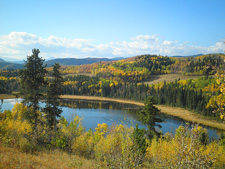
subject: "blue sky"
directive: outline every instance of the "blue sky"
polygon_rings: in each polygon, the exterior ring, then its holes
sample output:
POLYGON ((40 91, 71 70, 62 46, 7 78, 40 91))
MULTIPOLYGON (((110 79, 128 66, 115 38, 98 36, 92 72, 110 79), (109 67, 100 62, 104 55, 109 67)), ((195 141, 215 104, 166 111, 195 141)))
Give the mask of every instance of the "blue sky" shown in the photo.
POLYGON ((41 56, 46 59, 56 57, 60 58, 69 57, 75 57, 79 58, 86 57, 128 57, 143 54, 180 55, 192 55, 202 53, 222 53, 225 49, 223 42, 225 39, 225 0, 122 0, 85 0, 79 1, 73 0, 66 0, 60 1, 54 0, 19 0, 0 0, 0 58, 9 57, 19 59, 23 59, 30 55, 33 48, 39 48, 41 52, 41 56))

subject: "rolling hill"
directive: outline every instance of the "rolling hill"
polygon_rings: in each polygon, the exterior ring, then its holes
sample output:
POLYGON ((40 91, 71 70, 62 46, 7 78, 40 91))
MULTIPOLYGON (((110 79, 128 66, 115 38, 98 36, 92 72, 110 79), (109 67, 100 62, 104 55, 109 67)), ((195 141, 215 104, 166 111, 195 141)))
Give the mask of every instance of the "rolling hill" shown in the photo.
POLYGON ((0 62, 4 62, 6 61, 0 58, 0 62))
POLYGON ((15 69, 22 69, 23 67, 23 65, 22 64, 18 64, 4 61, 5 60, 1 61, 2 59, 0 61, 0 70, 4 70, 15 69))

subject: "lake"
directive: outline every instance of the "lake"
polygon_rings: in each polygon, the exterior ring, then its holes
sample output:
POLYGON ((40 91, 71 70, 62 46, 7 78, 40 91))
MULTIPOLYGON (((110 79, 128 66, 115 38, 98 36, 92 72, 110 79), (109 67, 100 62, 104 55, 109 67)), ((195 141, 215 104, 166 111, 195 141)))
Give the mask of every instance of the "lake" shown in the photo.
MULTIPOLYGON (((96 128, 98 123, 107 123, 108 126, 111 126, 113 124, 123 124, 129 127, 132 125, 135 126, 137 122, 140 128, 147 128, 141 122, 137 120, 136 113, 142 108, 138 106, 130 104, 125 104, 113 102, 100 101, 78 100, 70 100, 62 99, 61 102, 61 107, 63 111, 61 115, 65 117, 69 122, 75 114, 83 118, 82 123, 86 130, 92 129, 93 130, 96 128)), ((163 133, 171 132, 174 134, 175 131, 180 125, 185 124, 185 121, 174 117, 163 114, 160 114, 160 117, 165 121, 162 123, 158 123, 163 127, 157 130, 162 130, 163 133)), ((12 109, 15 103, 21 102, 21 99, 3 99, 2 110, 12 109)), ((218 139, 218 134, 220 130, 215 129, 205 126, 203 126, 207 129, 210 139, 218 139)), ((42 107, 45 103, 41 103, 42 107)))

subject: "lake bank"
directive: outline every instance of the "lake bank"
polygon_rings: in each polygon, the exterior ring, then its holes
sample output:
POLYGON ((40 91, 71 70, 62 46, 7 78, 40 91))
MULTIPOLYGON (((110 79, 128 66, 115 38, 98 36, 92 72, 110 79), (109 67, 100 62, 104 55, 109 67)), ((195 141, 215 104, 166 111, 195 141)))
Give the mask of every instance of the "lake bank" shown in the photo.
MULTIPOLYGON (((141 123, 138 119, 138 112, 144 107, 133 104, 120 103, 115 101, 106 101, 96 100, 84 99, 80 99, 80 96, 79 99, 68 99, 64 98, 59 100, 60 106, 62 112, 61 116, 63 116, 66 120, 71 121, 75 115, 79 116, 82 120, 82 125, 87 132, 90 128, 93 132, 98 124, 106 123, 109 126, 116 125, 114 124, 120 125, 120 124, 124 125, 128 127, 132 126, 136 124, 141 128, 146 128, 147 126, 141 123)), ((163 122, 158 124, 162 127, 161 128, 155 127, 159 132, 159 130, 164 134, 169 132, 175 135, 175 130, 181 125, 185 125, 185 121, 183 119, 163 113, 159 113, 157 117, 162 118, 163 122)), ((21 98, 15 99, 3 99, 1 105, 3 110, 12 110, 15 104, 23 102, 21 98)), ((210 140, 219 138, 219 134, 222 130, 214 128, 208 126, 204 126, 208 133, 210 140)), ((42 101, 40 101, 40 107, 44 108, 45 103, 42 101)), ((189 125, 188 129, 191 129, 191 125, 189 125)))
MULTIPOLYGON (((225 130, 225 123, 221 123, 214 120, 209 120, 204 118, 197 114, 182 108, 165 106, 166 105, 156 105, 157 108, 161 110, 162 113, 166 114, 183 119, 184 120, 202 124, 203 125, 204 125, 215 128, 225 130)), ((140 106, 144 106, 144 103, 136 101, 127 100, 121 99, 108 98, 104 97, 88 96, 69 95, 64 95, 60 97, 63 99, 78 99, 89 100, 106 101, 117 102, 119 103, 132 104, 140 106)), ((0 99, 4 99, 15 98, 15 96, 13 95, 4 94, 0 94, 0 99)))
MULTIPOLYGON (((225 124, 223 123, 218 122, 214 120, 211 120, 205 119, 202 117, 192 112, 182 108, 172 107, 161 105, 156 105, 157 108, 161 110, 161 112, 166 114, 180 118, 184 120, 193 122, 208 126, 219 129, 225 130, 225 124)), ((140 106, 144 106, 144 103, 136 101, 127 100, 121 99, 108 98, 104 97, 88 96, 69 95, 64 95, 60 97, 63 99, 79 99, 88 100, 107 101, 117 102, 119 103, 132 104, 140 106)))

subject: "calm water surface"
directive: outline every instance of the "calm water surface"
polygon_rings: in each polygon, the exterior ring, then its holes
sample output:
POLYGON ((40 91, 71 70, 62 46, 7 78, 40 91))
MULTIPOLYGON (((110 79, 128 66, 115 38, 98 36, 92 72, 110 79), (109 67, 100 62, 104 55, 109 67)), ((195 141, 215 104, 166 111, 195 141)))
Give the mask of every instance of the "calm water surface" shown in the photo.
MULTIPOLYGON (((81 100, 61 100, 61 107, 63 111, 62 115, 69 121, 70 121, 75 114, 83 118, 82 123, 86 130, 92 129, 94 130, 97 126, 98 123, 107 123, 108 126, 111 126, 113 124, 123 124, 129 126, 133 125, 134 127, 138 122, 139 127, 143 128, 147 127, 141 124, 141 122, 137 121, 136 115, 137 111, 141 109, 141 107, 135 105, 118 103, 114 102, 93 101, 81 100)), ((174 117, 163 114, 159 116, 165 121, 159 124, 163 127, 157 130, 162 130, 163 133, 170 132, 174 133, 174 132, 181 124, 185 124, 185 121, 174 117)), ((3 99, 2 110, 12 109, 15 103, 21 102, 21 99, 3 99)), ((217 139, 219 130, 213 129, 209 127, 205 126, 207 128, 210 139, 217 139)), ((45 105, 42 102, 41 105, 45 105)))

